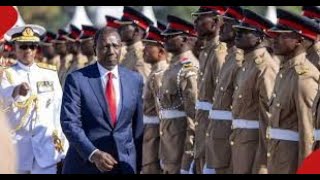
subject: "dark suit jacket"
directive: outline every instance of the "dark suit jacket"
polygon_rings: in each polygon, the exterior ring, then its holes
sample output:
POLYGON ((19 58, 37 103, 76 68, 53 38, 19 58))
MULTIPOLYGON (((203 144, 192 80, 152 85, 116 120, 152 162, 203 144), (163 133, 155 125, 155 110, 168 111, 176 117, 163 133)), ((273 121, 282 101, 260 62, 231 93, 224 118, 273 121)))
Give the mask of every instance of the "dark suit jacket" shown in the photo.
POLYGON ((83 173, 88 174, 100 173, 96 166, 88 160, 89 156, 96 148, 112 155, 119 163, 114 170, 106 173, 136 173, 140 172, 142 157, 143 118, 142 99, 143 81, 142 76, 137 73, 119 66, 119 74, 121 89, 121 110, 115 127, 112 126, 108 107, 103 90, 97 63, 74 72, 68 75, 65 85, 61 110, 61 122, 62 128, 70 144, 64 163, 62 173, 73 174, 83 173))

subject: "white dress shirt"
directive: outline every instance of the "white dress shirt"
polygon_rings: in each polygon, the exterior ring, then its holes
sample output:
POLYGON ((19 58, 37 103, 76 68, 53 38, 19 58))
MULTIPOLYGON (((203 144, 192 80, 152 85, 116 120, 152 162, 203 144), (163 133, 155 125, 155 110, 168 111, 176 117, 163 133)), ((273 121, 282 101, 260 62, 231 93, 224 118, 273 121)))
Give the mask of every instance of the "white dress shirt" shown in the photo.
POLYGON ((97 63, 101 78, 101 81, 103 89, 104 94, 105 96, 106 87, 108 80, 108 75, 110 72, 112 73, 114 78, 113 79, 113 86, 115 91, 116 97, 116 103, 117 113, 117 117, 118 119, 121 108, 121 90, 119 74, 118 70, 118 66, 115 66, 113 70, 110 71, 106 69, 101 65, 98 63, 97 63))
MULTIPOLYGON (((98 63, 97 63, 100 74, 101 81, 104 95, 105 96, 106 87, 108 80, 108 73, 112 72, 111 73, 113 74, 113 85, 115 90, 116 98, 117 117, 118 119, 121 109, 121 88, 119 75, 118 66, 115 66, 113 70, 110 71, 104 68, 103 66, 98 63)), ((98 148, 91 153, 89 157, 89 161, 92 162, 91 158, 96 151, 98 151, 98 148)))

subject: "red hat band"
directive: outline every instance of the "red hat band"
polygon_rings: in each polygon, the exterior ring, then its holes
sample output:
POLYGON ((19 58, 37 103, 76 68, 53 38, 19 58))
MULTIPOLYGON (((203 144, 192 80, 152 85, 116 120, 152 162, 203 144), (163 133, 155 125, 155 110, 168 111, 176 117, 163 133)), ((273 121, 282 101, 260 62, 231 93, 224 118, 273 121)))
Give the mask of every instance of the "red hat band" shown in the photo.
POLYGON ((313 19, 316 18, 320 18, 320 14, 318 13, 317 13, 310 11, 304 11, 303 14, 303 16, 309 17, 313 19))
POLYGON ((317 34, 316 32, 311 31, 300 24, 295 23, 291 21, 284 19, 279 19, 278 22, 280 24, 291 27, 296 30, 301 31, 302 35, 303 35, 314 40, 316 40, 318 35, 317 34))
POLYGON ((76 31, 72 31, 70 35, 73 39, 77 39, 80 35, 80 33, 76 31))
POLYGON ((147 39, 148 38, 161 42, 164 40, 161 38, 161 35, 159 35, 153 32, 149 32, 148 35, 147 39))
POLYGON ((245 17, 244 16, 233 9, 232 8, 228 8, 226 12, 228 14, 229 14, 239 20, 241 20, 245 17))
POLYGON ((95 32, 93 31, 88 30, 84 30, 83 32, 85 36, 94 36, 95 34, 95 32))
POLYGON ((204 8, 213 10, 217 12, 218 14, 223 15, 225 12, 225 8, 222 6, 201 6, 201 8, 204 8))
POLYGON ((123 16, 124 17, 129 18, 127 19, 132 19, 132 21, 140 27, 144 29, 145 30, 147 30, 149 26, 147 23, 140 18, 137 17, 133 15, 128 13, 124 13, 123 16))
POLYGON ((108 27, 119 28, 120 26, 120 24, 119 24, 112 20, 113 21, 108 21, 107 24, 108 27))
POLYGON ((174 29, 182 31, 192 35, 195 36, 197 35, 197 32, 193 29, 195 28, 190 28, 189 26, 181 25, 183 24, 174 23, 170 23, 169 26, 171 29, 174 29))

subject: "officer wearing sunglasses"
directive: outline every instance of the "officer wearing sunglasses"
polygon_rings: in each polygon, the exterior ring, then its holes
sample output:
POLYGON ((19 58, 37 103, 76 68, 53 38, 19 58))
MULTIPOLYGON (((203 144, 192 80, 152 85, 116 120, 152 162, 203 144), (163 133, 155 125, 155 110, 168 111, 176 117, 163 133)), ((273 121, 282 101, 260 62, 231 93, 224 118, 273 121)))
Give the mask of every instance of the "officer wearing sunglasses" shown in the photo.
POLYGON ((10 124, 12 128, 12 140, 17 147, 18 163, 17 172, 20 174, 53 174, 57 173, 57 165, 64 157, 68 147, 68 142, 66 141, 60 126, 60 111, 62 92, 57 73, 57 71, 45 64, 36 63, 35 59, 41 36, 46 32, 43 27, 36 25, 24 25, 26 26, 16 27, 8 31, 6 35, 14 45, 14 49, 18 62, 14 65, 6 69, 0 85, 0 93, 3 102, 1 110, 6 112, 10 124))

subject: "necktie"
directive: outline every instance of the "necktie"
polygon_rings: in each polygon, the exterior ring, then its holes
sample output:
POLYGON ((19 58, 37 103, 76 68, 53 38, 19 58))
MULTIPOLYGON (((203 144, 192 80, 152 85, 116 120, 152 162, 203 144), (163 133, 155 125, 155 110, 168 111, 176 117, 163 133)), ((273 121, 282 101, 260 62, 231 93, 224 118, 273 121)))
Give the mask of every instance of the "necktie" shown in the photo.
POLYGON ((117 110, 116 103, 116 97, 115 90, 113 84, 113 75, 111 72, 107 74, 108 79, 106 87, 105 93, 107 100, 110 113, 111 121, 112 121, 112 125, 115 126, 116 122, 116 114, 117 110))

